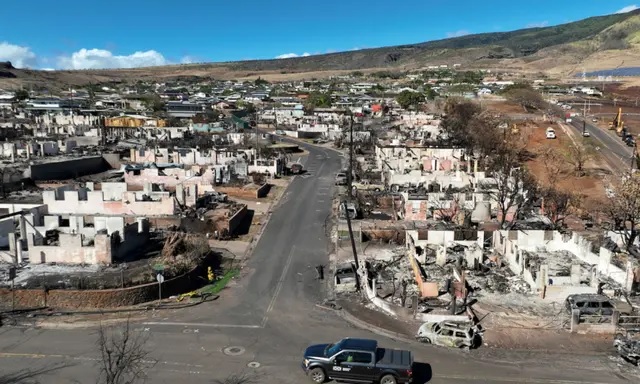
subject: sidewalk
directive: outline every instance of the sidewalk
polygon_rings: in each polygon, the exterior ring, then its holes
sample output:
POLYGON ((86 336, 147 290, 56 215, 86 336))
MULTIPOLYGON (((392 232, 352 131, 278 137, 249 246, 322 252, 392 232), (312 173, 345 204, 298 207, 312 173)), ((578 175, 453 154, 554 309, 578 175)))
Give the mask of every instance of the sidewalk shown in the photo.
MULTIPOLYGON (((613 353, 612 340, 612 335, 590 334, 571 334, 563 330, 555 330, 530 328, 505 327, 496 329, 486 329, 483 336, 483 345, 478 349, 484 353, 500 350, 565 353, 579 355, 607 355, 613 353)), ((418 343, 414 337, 420 325, 418 321, 412 322, 394 318, 375 310, 369 308, 357 300, 347 299, 339 299, 335 302, 341 306, 340 316, 356 327, 370 331, 381 336, 408 342, 418 343)))

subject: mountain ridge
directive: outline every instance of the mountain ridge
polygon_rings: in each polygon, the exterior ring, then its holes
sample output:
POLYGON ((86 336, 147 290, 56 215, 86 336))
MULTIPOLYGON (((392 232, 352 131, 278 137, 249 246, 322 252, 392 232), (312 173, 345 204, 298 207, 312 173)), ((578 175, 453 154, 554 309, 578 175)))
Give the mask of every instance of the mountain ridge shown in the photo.
POLYGON ((135 79, 170 78, 189 76, 223 78, 239 78, 264 75, 276 77, 298 76, 307 73, 323 73, 362 70, 390 70, 399 71, 417 69, 430 65, 435 65, 459 63, 469 68, 494 67, 525 71, 549 71, 556 74, 569 74, 577 71, 580 65, 593 71, 613 68, 598 67, 606 64, 616 66, 640 66, 640 9, 628 13, 597 16, 569 23, 546 27, 527 28, 513 31, 475 34, 416 43, 282 59, 271 59, 185 64, 127 69, 75 70, 43 71, 11 68, 10 64, 3 66, 0 76, 0 85, 18 86, 45 81, 68 85, 82 85, 93 82, 126 81, 135 79), (616 63, 617 56, 621 61, 616 63))

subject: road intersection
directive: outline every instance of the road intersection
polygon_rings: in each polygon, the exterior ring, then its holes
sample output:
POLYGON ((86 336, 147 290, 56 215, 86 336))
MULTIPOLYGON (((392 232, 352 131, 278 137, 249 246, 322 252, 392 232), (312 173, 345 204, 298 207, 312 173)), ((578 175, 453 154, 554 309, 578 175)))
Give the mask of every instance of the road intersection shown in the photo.
MULTIPOLYGON (((325 222, 331 212, 333 191, 333 176, 341 166, 341 156, 330 150, 307 146, 308 154, 305 165, 311 176, 296 176, 276 207, 241 277, 223 291, 220 299, 186 309, 157 311, 145 319, 134 323, 134 330, 148 334, 152 360, 157 361, 149 373, 151 383, 206 383, 242 372, 256 375, 257 383, 299 383, 307 381, 300 369, 301 351, 310 343, 337 340, 346 336, 376 338, 384 346, 411 349, 420 363, 416 375, 419 383, 532 383, 565 384, 625 383, 633 381, 617 371, 616 364, 605 356, 573 355, 528 351, 458 351, 389 339, 352 326, 334 312, 316 306, 325 296, 325 284, 316 278, 315 265, 327 265, 330 242, 326 237, 325 222)), ((50 329, 3 327, 0 331, 0 370, 3 374, 24 370, 36 370, 40 383, 82 383, 94 381, 98 354, 95 345, 96 336, 91 329, 54 330, 50 329)))

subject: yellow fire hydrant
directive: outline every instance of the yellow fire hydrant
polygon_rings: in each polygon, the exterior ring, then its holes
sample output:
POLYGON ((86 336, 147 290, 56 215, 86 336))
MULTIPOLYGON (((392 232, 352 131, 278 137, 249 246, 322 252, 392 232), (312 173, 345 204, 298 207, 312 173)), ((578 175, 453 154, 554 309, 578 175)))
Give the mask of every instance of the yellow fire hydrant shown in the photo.
POLYGON ((207 275, 209 283, 213 281, 215 276, 214 275, 212 268, 209 265, 207 275))

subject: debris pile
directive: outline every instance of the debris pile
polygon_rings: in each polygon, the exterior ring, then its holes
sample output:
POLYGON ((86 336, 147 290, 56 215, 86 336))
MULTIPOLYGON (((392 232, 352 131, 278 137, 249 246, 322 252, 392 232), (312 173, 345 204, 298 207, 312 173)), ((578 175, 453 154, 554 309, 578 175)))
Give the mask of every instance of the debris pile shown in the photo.
POLYGON ((511 271, 506 268, 496 269, 498 268, 485 271, 468 271, 467 276, 467 280, 470 286, 476 291, 494 293, 508 293, 510 292, 522 294, 526 294, 531 293, 529 285, 521 278, 512 274, 511 271))
POLYGON ((619 334, 615 337, 613 345, 616 349, 619 356, 628 361, 636 365, 640 362, 640 340, 630 338, 630 337, 619 334))
POLYGON ((211 250, 205 237, 195 235, 191 235, 180 232, 173 232, 165 241, 160 256, 161 260, 170 264, 185 258, 190 259, 196 258, 198 259, 207 254, 211 250))

